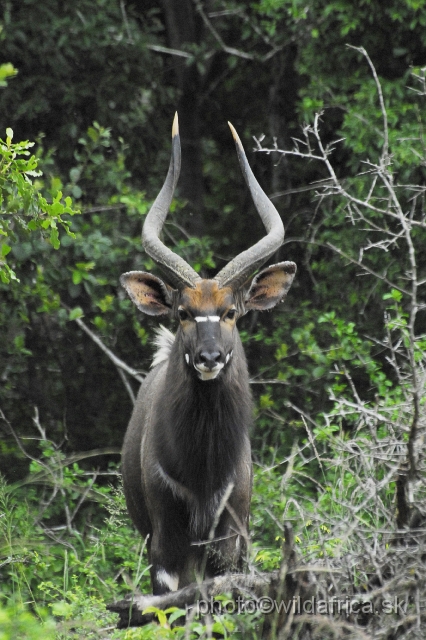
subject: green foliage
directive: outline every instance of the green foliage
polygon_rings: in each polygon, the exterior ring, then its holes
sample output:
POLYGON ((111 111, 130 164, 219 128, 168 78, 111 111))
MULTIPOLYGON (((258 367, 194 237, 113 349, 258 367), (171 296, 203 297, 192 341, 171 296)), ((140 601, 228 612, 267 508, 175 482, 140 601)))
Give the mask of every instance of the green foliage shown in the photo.
MULTIPOLYGON (((299 551, 309 562, 316 558, 335 558, 348 553, 356 552, 359 534, 365 544, 376 539, 377 531, 386 531, 393 513, 396 489, 392 470, 399 463, 392 458, 396 442, 403 448, 411 424, 412 408, 406 400, 413 393, 412 378, 407 378, 402 388, 391 380, 385 364, 370 356, 375 344, 359 337, 353 327, 337 319, 333 312, 318 320, 328 330, 331 346, 322 352, 323 365, 331 371, 329 391, 332 402, 330 409, 317 417, 314 425, 311 417, 302 414, 300 428, 294 432, 300 443, 285 459, 281 457, 277 448, 270 450, 268 464, 256 467, 252 505, 253 559, 263 571, 280 567, 281 555, 278 544, 285 520, 296 523, 296 541, 299 551), (361 368, 368 383, 368 393, 358 397, 359 386, 354 377, 361 368), (346 532, 349 526, 351 530, 350 537, 346 532)), ((405 314, 397 307, 388 318, 387 328, 400 336, 406 332, 405 314)), ((269 398, 267 410, 279 414, 279 403, 269 398)), ((312 352, 316 361, 320 352, 316 347, 312 352)), ((394 299, 394 294, 390 293, 389 298, 394 299)))
POLYGON ((37 231, 56 249, 60 247, 59 229, 63 228, 68 235, 72 236, 69 220, 62 218, 66 214, 73 215, 79 212, 72 208, 72 201, 70 197, 62 198, 62 192, 58 190, 49 204, 40 191, 40 185, 32 182, 32 178, 37 178, 41 176, 37 158, 28 151, 35 144, 27 141, 12 144, 13 132, 9 127, 6 131, 6 141, 0 140, 0 278, 3 283, 7 283, 16 278, 15 271, 6 263, 6 256, 11 252, 11 243, 18 242, 19 237, 28 237, 29 233, 37 231))
MULTIPOLYGON (((231 638, 258 638, 260 616, 216 616, 211 627, 197 619, 182 629, 178 611, 154 611, 157 620, 143 628, 114 631, 115 617, 106 612, 105 604, 126 594, 150 589, 144 544, 128 522, 116 464, 105 450, 120 447, 137 385, 129 376, 124 386, 114 365, 80 327, 84 326, 132 368, 142 372, 150 367, 153 320, 141 316, 119 288, 119 274, 132 269, 156 269, 139 242, 142 223, 167 170, 170 121, 178 99, 199 95, 190 115, 199 125, 199 137, 190 144, 202 149, 205 205, 203 216, 180 199, 173 201, 164 239, 200 273, 212 274, 230 257, 262 235, 261 221, 246 206, 232 140, 224 137, 224 114, 236 124, 250 156, 250 137, 263 131, 282 148, 298 137, 299 150, 320 153, 312 127, 299 128, 321 110, 320 133, 339 185, 332 181, 325 163, 314 158, 280 158, 276 150, 248 158, 260 182, 274 198, 286 224, 287 245, 277 260, 294 258, 300 269, 284 306, 262 316, 242 318, 241 327, 256 399, 256 419, 252 437, 255 472, 252 506, 250 563, 257 569, 269 571, 281 566, 284 521, 292 521, 298 554, 309 563, 338 563, 348 556, 357 559, 354 583, 342 585, 345 593, 368 584, 372 569, 362 558, 380 548, 384 556, 399 513, 395 504, 401 459, 406 464, 415 416, 424 421, 425 269, 424 181, 425 13, 424 0, 361 3, 287 0, 260 0, 245 6, 232 0, 196 4, 197 41, 178 45, 190 58, 158 52, 171 44, 166 21, 156 2, 133 6, 109 0, 82 0, 66 5, 55 0, 30 0, 4 4, 0 37, 3 59, 12 61, 0 66, 0 118, 7 137, 0 142, 0 390, 1 462, 8 479, 0 491, 0 638, 199 638, 215 632, 231 638), (190 83, 182 82, 183 68, 197 70, 190 83), (196 215, 202 221, 197 238, 190 232, 196 215), (359 46, 366 48, 377 72, 376 78, 359 46), (214 29, 202 28, 201 10, 214 29), (38 141, 13 143, 12 127, 19 138, 38 141), (312 182, 321 199, 313 199, 312 182)), ((408 491, 415 506, 425 502, 421 452, 416 483, 408 491)), ((181 187, 191 157, 183 157, 181 187)))
POLYGON ((7 85, 7 81, 9 78, 13 78, 18 72, 16 68, 10 63, 4 63, 0 65, 0 88, 2 87, 6 87, 7 85))
MULTIPOLYGON (((26 481, 15 487, 8 487, 3 480, 0 489, 0 504, 3 517, 0 521, 0 550, 3 573, 0 582, 0 599, 4 609, 5 633, 9 631, 8 620, 13 616, 15 628, 20 624, 30 638, 38 638, 37 632, 56 630, 58 635, 47 635, 58 639, 76 637, 95 638, 102 627, 114 621, 114 616, 105 612, 105 603, 136 587, 147 589, 147 572, 146 561, 143 557, 143 544, 124 521, 124 499, 121 492, 95 483, 96 474, 87 474, 76 463, 66 459, 53 442, 41 441, 41 456, 32 462, 30 474, 26 481), (62 513, 69 526, 57 528, 51 524, 61 518, 62 513), (30 605, 37 618, 25 612, 30 605), (89 505, 97 505, 95 512, 89 505), (81 529, 79 522, 87 522, 81 529)), ((116 471, 111 467, 110 473, 113 478, 116 471)))
POLYGON ((7 113, 10 118, 8 124, 24 139, 44 132, 49 149, 54 148, 63 173, 67 173, 73 166, 73 156, 76 143, 97 120, 103 127, 113 127, 116 138, 121 136, 133 146, 129 164, 136 174, 140 173, 141 157, 151 167, 159 146, 155 140, 162 125, 147 125, 158 119, 158 113, 172 113, 176 91, 170 86, 163 87, 163 62, 161 56, 152 57, 146 46, 147 42, 163 30, 154 7, 148 12, 139 12, 132 6, 121 7, 113 0, 79 0, 68 6, 57 0, 44 0, 42 4, 34 0, 28 0, 23 4, 4 3, 0 16, 2 27, 2 57, 12 62, 20 70, 18 75, 0 97, 0 117, 7 113))
POLYGON ((15 640, 19 638, 19 640, 53 640, 57 637, 55 631, 56 626, 52 617, 49 617, 45 614, 40 614, 38 619, 28 611, 23 608, 14 606, 2 607, 0 604, 0 638, 3 640, 15 640))

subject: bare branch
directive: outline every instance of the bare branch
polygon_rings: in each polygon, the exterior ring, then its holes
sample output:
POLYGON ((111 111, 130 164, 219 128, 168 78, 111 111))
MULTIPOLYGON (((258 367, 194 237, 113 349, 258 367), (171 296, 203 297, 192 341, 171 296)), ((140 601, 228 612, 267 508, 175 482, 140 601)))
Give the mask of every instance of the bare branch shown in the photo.
POLYGON ((387 113, 385 105, 381 85, 376 70, 368 54, 364 47, 356 47, 348 44, 347 47, 355 50, 362 54, 367 60, 375 81, 381 109, 383 120, 383 133, 384 139, 381 162, 382 160, 382 169, 388 166, 390 161, 389 154, 389 139, 388 124, 387 113))
MULTIPOLYGON (((81 320, 83 319, 77 317, 73 319, 78 325, 91 339, 107 356, 117 368, 121 369, 142 384, 144 378, 140 374, 140 372, 130 367, 123 361, 116 356, 102 341, 94 332, 90 330, 86 324, 81 320)), ((63 303, 60 304, 69 311, 69 307, 63 303)))
POLYGON ((135 396, 133 392, 133 390, 127 379, 126 375, 121 367, 117 367, 117 371, 128 393, 130 398, 133 405, 135 404, 135 396))
POLYGON ((156 52, 169 54, 174 56, 181 57, 192 60, 194 58, 193 54, 180 50, 159 45, 147 44, 146 48, 156 52))
POLYGON ((408 296, 411 297, 411 293, 390 280, 383 275, 378 273, 366 265, 348 255, 343 251, 334 245, 330 243, 326 243, 328 247, 352 263, 358 266, 368 273, 385 282, 392 288, 395 289, 408 296))
POLYGON ((202 6, 201 2, 198 0, 194 0, 195 2, 196 9, 200 15, 204 23, 213 36, 219 44, 221 48, 224 52, 229 54, 234 55, 247 60, 254 60, 255 56, 246 52, 227 46, 219 34, 213 26, 211 22, 205 13, 202 6))

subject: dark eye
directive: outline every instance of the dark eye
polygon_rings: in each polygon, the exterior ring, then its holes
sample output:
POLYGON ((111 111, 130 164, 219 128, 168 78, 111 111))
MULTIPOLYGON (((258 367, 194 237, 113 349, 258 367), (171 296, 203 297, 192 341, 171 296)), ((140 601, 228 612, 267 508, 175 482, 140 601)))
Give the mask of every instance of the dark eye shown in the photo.
POLYGON ((189 315, 187 311, 183 309, 179 309, 178 311, 179 319, 183 321, 188 319, 189 317, 189 315))
POLYGON ((227 313, 225 317, 227 318, 225 319, 233 320, 235 318, 236 314, 236 309, 230 309, 227 313))

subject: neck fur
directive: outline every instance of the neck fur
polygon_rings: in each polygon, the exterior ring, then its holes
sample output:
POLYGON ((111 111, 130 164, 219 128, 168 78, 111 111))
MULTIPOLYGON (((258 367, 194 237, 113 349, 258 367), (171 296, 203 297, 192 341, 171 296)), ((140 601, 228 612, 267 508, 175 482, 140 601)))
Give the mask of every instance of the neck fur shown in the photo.
POLYGON ((190 490, 201 500, 208 498, 232 481, 234 469, 240 458, 252 418, 252 405, 246 361, 239 335, 236 341, 233 358, 216 379, 202 382, 185 363, 183 345, 178 331, 170 356, 165 383, 165 404, 157 408, 156 447, 159 461, 166 473, 190 490))

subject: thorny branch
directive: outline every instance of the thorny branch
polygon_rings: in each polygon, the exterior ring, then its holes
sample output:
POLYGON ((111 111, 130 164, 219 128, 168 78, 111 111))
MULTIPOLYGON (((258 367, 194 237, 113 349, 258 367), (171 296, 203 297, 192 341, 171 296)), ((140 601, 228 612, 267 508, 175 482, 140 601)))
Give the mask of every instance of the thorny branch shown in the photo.
POLYGON ((384 141, 382 151, 381 159, 384 168, 388 166, 390 162, 389 151, 389 137, 387 113, 380 81, 373 63, 364 47, 357 47, 350 45, 346 45, 350 48, 362 54, 366 59, 369 65, 376 84, 383 120, 383 135, 384 141))
POLYGON ((263 136, 255 140, 257 151, 293 156, 321 163, 327 174, 325 180, 315 184, 318 198, 337 197, 346 204, 347 217, 352 225, 362 230, 366 239, 357 256, 350 255, 335 243, 327 242, 327 246, 338 255, 361 269, 362 273, 372 276, 405 296, 404 309, 407 321, 393 322, 388 313, 385 318, 387 336, 380 342, 388 354, 386 358, 395 371, 405 397, 405 404, 400 404, 400 410, 407 420, 404 424, 394 425, 395 413, 389 406, 389 415, 384 415, 383 406, 379 412, 362 401, 354 385, 349 382, 356 402, 341 398, 334 398, 337 413, 342 416, 356 413, 364 417, 366 425, 372 422, 387 424, 389 429, 398 425, 401 439, 397 466, 394 470, 394 479, 399 482, 396 498, 399 515, 398 526, 409 526, 415 513, 414 498, 416 483, 424 483, 419 471, 424 469, 422 445, 426 424, 421 407, 426 387, 426 364, 421 345, 424 336, 418 333, 418 313, 426 308, 424 289, 426 274, 418 253, 423 247, 418 235, 413 234, 413 228, 426 229, 423 207, 416 206, 417 200, 423 193, 423 187, 411 184, 398 184, 396 174, 392 167, 387 109, 379 77, 369 56, 363 47, 351 47, 364 56, 370 68, 375 82, 382 119, 382 144, 377 162, 364 161, 366 169, 361 175, 366 186, 366 196, 362 197, 337 176, 333 166, 332 153, 341 139, 325 145, 320 134, 321 114, 315 116, 313 124, 304 126, 302 139, 293 139, 293 148, 289 150, 279 148, 276 139, 272 147, 267 148, 262 145, 263 136), (400 255, 403 242, 405 247, 404 258, 407 264, 398 273, 389 271, 390 261, 384 261, 381 274, 366 258, 367 252, 381 251, 388 254, 397 247, 400 255))

